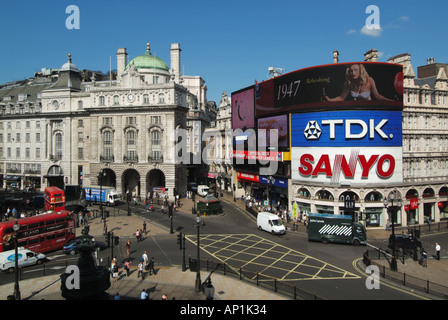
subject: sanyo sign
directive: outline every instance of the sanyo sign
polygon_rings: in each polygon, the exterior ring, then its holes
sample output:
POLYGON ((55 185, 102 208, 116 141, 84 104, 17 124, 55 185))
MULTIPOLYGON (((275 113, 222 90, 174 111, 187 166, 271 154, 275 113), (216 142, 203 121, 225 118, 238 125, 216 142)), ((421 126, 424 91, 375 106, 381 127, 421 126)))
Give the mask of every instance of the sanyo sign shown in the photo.
POLYGON ((291 115, 291 146, 310 147, 321 146, 339 146, 343 147, 350 146, 402 146, 402 116, 401 112, 393 111, 338 111, 336 112, 322 112, 291 115))
POLYGON ((292 180, 301 181, 325 183, 336 185, 343 182, 348 182, 352 185, 369 183, 391 185, 402 183, 402 152, 401 147, 392 147, 388 148, 380 147, 369 147, 351 148, 333 147, 321 148, 317 147, 307 148, 294 147, 291 152, 292 170, 292 180))

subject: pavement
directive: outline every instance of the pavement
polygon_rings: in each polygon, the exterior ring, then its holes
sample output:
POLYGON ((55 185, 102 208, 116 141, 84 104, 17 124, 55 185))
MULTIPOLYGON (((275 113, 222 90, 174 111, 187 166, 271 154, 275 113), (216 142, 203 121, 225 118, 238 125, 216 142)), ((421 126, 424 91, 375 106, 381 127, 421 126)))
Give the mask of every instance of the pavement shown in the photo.
MULTIPOLYGON (((151 276, 147 274, 144 279, 137 277, 136 266, 132 266, 129 278, 123 272, 115 283, 111 277, 111 286, 107 291, 111 298, 118 293, 122 299, 138 299, 143 289, 148 292, 151 300, 160 300, 163 294, 167 295, 169 299, 178 300, 205 300, 204 293, 195 291, 196 273, 190 271, 182 272, 181 266, 156 266, 156 272, 151 276)), ((214 273, 212 281, 215 288, 214 300, 288 300, 288 298, 250 283, 217 273, 214 273)), ((59 274, 19 281, 22 300, 65 300, 61 295, 59 274)), ((423 268, 411 259, 407 259, 405 264, 398 263, 399 271, 411 276, 447 286, 448 282, 448 259, 443 257, 440 261, 429 258, 427 268, 423 268)), ((144 218, 133 214, 128 217, 125 211, 112 208, 108 208, 110 215, 107 219, 108 230, 112 230, 116 236, 120 237, 120 244, 125 244, 121 239, 128 237, 133 237, 137 228, 142 228, 144 218)), ((153 236, 170 234, 169 228, 147 221, 147 231, 153 236)), ((90 221, 90 234, 94 236, 103 236, 103 224, 98 217, 90 221)), ((391 232, 378 228, 368 230, 368 239, 388 239, 391 232)), ((0 286, 0 300, 6 300, 8 295, 12 294, 14 290, 14 283, 10 283, 0 286)), ((231 203, 245 213, 245 201, 234 200, 231 196, 224 194, 221 200, 231 203)), ((179 211, 186 214, 191 214, 192 201, 188 199, 181 199, 182 206, 179 211)), ((296 231, 291 231, 291 224, 286 224, 289 232, 306 233, 304 225, 299 223, 296 231)), ((388 262, 384 259, 376 261, 380 265, 388 262)), ((359 266, 363 271, 365 267, 360 258, 359 266)), ((77 229, 77 234, 81 234, 81 228, 77 229)), ((135 211, 135 206, 130 207, 135 211)))

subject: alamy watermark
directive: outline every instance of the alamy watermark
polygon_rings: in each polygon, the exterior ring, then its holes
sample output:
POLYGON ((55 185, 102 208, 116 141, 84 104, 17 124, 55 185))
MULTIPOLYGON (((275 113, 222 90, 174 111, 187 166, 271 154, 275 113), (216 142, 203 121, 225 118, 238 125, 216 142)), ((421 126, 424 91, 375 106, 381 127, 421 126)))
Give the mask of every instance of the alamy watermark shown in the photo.
POLYGON ((70 30, 75 29, 80 29, 80 11, 78 6, 74 5, 70 5, 66 7, 66 9, 65 13, 70 15, 66 18, 65 24, 66 28, 70 30))
POLYGON ((373 265, 369 265, 366 269, 366 273, 370 274, 367 278, 365 282, 365 284, 366 288, 370 290, 375 289, 380 289, 380 272, 378 266, 373 265))
POLYGON ((223 132, 218 130, 209 130, 200 135, 201 129, 200 124, 193 126, 192 130, 179 128, 172 132, 168 132, 168 136, 169 145, 173 146, 173 151, 168 150, 168 154, 172 154, 173 158, 174 164, 199 164, 204 163, 209 165, 213 164, 259 164, 259 175, 273 175, 277 172, 278 166, 278 159, 274 159, 278 152, 278 145, 279 129, 273 129, 267 130, 263 129, 259 129, 257 134, 254 129, 240 130, 227 129, 223 132), (203 142, 205 143, 205 147, 201 148, 203 142))
POLYGON ((74 290, 72 289, 79 290, 80 288, 80 271, 78 266, 74 265, 70 265, 66 267, 65 273, 70 275, 65 279, 65 287, 69 290, 74 290))

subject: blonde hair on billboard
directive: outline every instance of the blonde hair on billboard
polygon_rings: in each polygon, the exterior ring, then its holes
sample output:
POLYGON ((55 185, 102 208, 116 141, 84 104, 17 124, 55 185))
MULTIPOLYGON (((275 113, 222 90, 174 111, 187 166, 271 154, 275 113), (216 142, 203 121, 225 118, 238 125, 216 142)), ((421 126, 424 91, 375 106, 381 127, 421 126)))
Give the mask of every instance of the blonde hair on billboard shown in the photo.
POLYGON ((360 75, 359 80, 360 78, 361 85, 367 84, 369 77, 369 76, 363 64, 353 64, 347 67, 345 77, 346 75, 346 79, 349 85, 352 85, 355 80, 353 78, 351 71, 351 66, 355 65, 359 66, 360 70, 360 75))

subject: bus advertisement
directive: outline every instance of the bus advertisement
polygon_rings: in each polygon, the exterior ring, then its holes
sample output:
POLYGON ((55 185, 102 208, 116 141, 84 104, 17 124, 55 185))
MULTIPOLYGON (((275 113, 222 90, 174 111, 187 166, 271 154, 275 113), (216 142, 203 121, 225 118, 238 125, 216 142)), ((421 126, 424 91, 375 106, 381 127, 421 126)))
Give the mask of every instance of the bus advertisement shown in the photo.
POLYGON ((63 190, 57 187, 53 186, 51 187, 46 187, 44 191, 44 199, 45 197, 44 207, 46 211, 51 211, 58 212, 64 210, 65 210, 65 194, 63 190))
POLYGON ((13 225, 17 222, 20 226, 17 234, 18 246, 37 252, 42 253, 55 250, 62 248, 64 243, 68 242, 76 237, 74 216, 72 212, 63 210, 58 212, 46 213, 16 220, 11 220, 0 223, 0 252, 2 252, 14 249, 14 234, 13 225))

